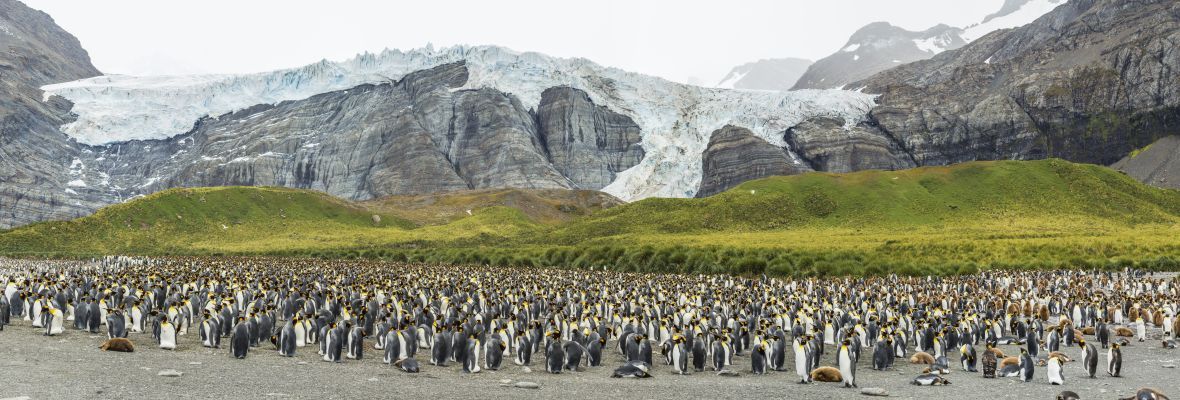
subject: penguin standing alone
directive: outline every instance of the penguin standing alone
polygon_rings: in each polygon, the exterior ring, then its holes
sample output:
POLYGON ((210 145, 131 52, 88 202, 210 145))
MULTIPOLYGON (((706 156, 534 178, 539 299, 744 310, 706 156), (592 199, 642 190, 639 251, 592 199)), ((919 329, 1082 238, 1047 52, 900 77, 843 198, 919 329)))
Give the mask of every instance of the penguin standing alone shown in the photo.
POLYGON ((1119 377, 1121 372, 1122 361, 1122 352, 1119 344, 1115 343, 1108 349, 1108 374, 1112 377, 1119 377))
POLYGON ((1035 371, 1035 366, 1031 356, 1026 349, 1022 348, 1019 364, 1020 374, 1021 380, 1024 382, 1029 382, 1033 379, 1035 371))
POLYGON ((1059 357, 1050 357, 1047 361, 1047 377, 1049 382, 1053 385, 1064 385, 1063 363, 1059 357))
POLYGON ((812 356, 805 343, 807 339, 804 337, 800 337, 795 342, 794 347, 796 374, 801 378, 799 383, 804 384, 810 382, 811 368, 810 369, 812 356))
POLYGON ((1082 365, 1090 378, 1095 378, 1098 360, 1098 357, 1096 349, 1093 345, 1085 342, 1085 340, 1080 340, 1079 345, 1083 351, 1083 363, 1082 365))

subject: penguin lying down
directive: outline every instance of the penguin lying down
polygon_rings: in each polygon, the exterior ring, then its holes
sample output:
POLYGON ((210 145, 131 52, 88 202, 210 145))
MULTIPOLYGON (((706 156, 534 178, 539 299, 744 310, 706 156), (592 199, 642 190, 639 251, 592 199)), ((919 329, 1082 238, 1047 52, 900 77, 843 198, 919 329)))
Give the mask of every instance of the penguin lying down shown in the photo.
POLYGON ((417 360, 413 358, 406 358, 394 362, 393 365, 403 371, 409 373, 418 373, 420 368, 419 364, 417 360))
POLYGON ((649 372, 649 367, 646 363, 640 362, 629 362, 615 369, 611 377, 614 378, 648 378, 652 377, 649 372))
POLYGON ((911 381, 912 385, 923 386, 927 386, 948 385, 952 383, 948 380, 947 380, 938 374, 928 373, 920 375, 911 381))

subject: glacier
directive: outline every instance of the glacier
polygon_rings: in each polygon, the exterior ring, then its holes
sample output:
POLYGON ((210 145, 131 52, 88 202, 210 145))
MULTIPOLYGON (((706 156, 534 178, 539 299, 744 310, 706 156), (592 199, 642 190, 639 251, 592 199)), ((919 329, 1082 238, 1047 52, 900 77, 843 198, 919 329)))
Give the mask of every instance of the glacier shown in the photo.
POLYGON ((519 52, 499 46, 455 46, 438 49, 429 46, 406 51, 387 49, 378 53, 364 53, 343 62, 323 61, 301 67, 261 73, 235 75, 145 76, 110 75, 45 86, 45 97, 60 96, 74 103, 77 119, 61 128, 64 133, 83 144, 97 146, 134 140, 163 139, 188 132, 200 117, 220 115, 259 104, 274 104, 367 84, 394 81, 409 73, 457 61, 466 61, 470 78, 460 90, 490 88, 517 96, 525 106, 536 107, 544 90, 556 86, 569 86, 586 92, 595 103, 631 117, 640 126, 645 156, 639 164, 619 174, 603 191, 627 201, 651 197, 692 197, 701 184, 701 158, 712 132, 730 123, 747 128, 768 142, 789 149, 781 133, 807 119, 817 117, 839 118, 851 125, 864 120, 875 103, 875 95, 839 90, 805 90, 786 92, 745 91, 692 86, 600 65, 582 58, 558 58, 534 52, 519 52))

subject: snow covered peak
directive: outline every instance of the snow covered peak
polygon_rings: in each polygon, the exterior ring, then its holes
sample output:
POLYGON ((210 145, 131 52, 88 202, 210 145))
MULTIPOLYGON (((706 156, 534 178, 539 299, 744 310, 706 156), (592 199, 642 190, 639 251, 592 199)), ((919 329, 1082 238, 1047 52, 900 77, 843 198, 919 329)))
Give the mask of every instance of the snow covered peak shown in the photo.
POLYGON ((153 77, 105 76, 43 87, 47 95, 58 95, 73 101, 78 120, 63 127, 65 133, 85 144, 98 145, 130 140, 161 139, 184 133, 202 116, 215 116, 259 104, 301 99, 320 93, 350 88, 361 84, 393 81, 411 72, 461 60, 466 62, 470 78, 462 89, 491 88, 517 96, 525 106, 536 107, 544 89, 564 85, 585 91, 594 102, 631 117, 643 129, 642 145, 647 155, 639 164, 623 172, 604 191, 628 201, 648 197, 691 197, 699 187, 701 172, 700 159, 712 132, 730 123, 748 128, 771 143, 786 147, 781 132, 810 117, 823 116, 845 119, 849 124, 862 120, 874 103, 873 96, 854 92, 813 90, 779 93, 740 91, 697 87, 603 66, 581 58, 558 58, 531 52, 518 52, 497 46, 455 46, 435 50, 429 47, 407 51, 387 50, 377 54, 366 53, 342 62, 323 61, 298 68, 256 74, 153 77))
POLYGON ((965 27, 961 36, 967 41, 971 42, 996 30, 1014 28, 1028 24, 1060 5, 1064 4, 1068 0, 1008 0, 1000 12, 988 16, 980 23, 965 27))

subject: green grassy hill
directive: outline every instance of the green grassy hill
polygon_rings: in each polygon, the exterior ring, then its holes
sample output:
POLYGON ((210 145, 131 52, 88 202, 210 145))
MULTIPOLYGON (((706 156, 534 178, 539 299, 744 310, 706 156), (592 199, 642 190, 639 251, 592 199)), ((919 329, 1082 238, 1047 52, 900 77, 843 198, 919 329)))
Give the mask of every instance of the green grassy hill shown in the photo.
POLYGON ((724 193, 704 199, 649 199, 615 207, 615 200, 594 192, 495 190, 424 196, 402 196, 354 204, 311 191, 270 188, 221 188, 175 189, 104 209, 94 215, 73 221, 40 223, 0 233, 0 253, 15 255, 178 254, 272 254, 297 256, 372 257, 438 262, 601 267, 640 271, 775 273, 797 275, 899 272, 913 274, 969 272, 983 268, 1118 267, 1180 268, 1180 192, 1147 186, 1111 169, 1056 160, 980 162, 898 171, 866 171, 847 174, 815 173, 751 181, 724 193))

